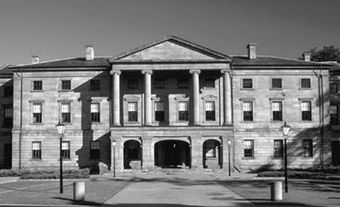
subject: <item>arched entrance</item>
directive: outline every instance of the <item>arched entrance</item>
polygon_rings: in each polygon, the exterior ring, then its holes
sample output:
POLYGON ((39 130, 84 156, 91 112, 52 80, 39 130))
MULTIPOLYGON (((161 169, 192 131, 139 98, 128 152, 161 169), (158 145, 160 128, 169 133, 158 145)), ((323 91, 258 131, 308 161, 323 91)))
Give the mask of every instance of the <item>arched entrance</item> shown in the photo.
POLYGON ((203 164, 204 168, 215 169, 223 168, 222 167, 222 148, 220 142, 216 140, 208 139, 210 140, 206 140, 203 144, 203 164))
POLYGON ((154 154, 155 156, 155 166, 161 167, 164 168, 189 168, 190 166, 190 147, 188 143, 184 141, 176 140, 164 140, 166 141, 161 141, 156 143, 154 148, 155 152, 154 154))
POLYGON ((141 146, 140 142, 139 142, 135 140, 129 140, 124 143, 124 169, 141 169, 142 161, 142 153, 141 146))

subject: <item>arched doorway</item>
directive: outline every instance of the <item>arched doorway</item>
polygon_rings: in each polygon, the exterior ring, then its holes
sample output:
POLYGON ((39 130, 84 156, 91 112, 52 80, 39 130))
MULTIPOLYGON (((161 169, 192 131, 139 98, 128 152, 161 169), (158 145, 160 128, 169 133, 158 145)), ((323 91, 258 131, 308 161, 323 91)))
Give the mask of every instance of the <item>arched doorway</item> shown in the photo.
POLYGON ((219 141, 210 139, 211 140, 206 140, 203 144, 203 164, 204 168, 215 169, 223 168, 222 167, 222 149, 221 145, 219 141))
POLYGON ((189 168, 190 166, 190 147, 188 143, 184 141, 176 140, 164 140, 166 141, 161 141, 156 143, 154 148, 155 152, 154 154, 155 156, 155 166, 161 167, 164 168, 189 168))
POLYGON ((141 146, 140 142, 139 142, 135 140, 129 140, 124 143, 124 169, 141 169, 142 161, 142 153, 141 146))

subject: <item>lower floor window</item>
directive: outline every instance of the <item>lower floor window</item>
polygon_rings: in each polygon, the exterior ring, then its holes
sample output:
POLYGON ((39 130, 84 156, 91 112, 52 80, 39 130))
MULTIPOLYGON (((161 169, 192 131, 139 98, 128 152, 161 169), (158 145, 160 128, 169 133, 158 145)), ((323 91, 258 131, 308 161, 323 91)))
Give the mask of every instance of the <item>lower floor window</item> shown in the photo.
POLYGON ((39 141, 36 141, 32 142, 32 159, 41 159, 41 142, 39 141))
POLYGON ((99 159, 100 157, 100 143, 97 141, 91 141, 90 144, 90 159, 99 159))
POLYGON ((62 158, 65 159, 70 159, 70 142, 68 141, 63 141, 62 144, 62 153, 61 151, 62 155, 62 158))
POLYGON ((283 140, 274 140, 274 158, 279 158, 283 157, 283 140))
POLYGON ((313 143, 312 139, 305 139, 304 138, 303 143, 304 157, 313 157, 313 143))
POLYGON ((244 140, 244 157, 254 157, 254 140, 244 140))

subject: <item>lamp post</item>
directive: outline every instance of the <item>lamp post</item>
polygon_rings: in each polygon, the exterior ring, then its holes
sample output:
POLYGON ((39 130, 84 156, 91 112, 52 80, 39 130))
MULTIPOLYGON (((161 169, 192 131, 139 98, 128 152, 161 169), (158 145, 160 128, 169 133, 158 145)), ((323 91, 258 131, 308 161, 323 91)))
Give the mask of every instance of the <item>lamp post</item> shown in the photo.
POLYGON ((285 165, 285 174, 284 172, 285 180, 285 193, 288 193, 288 181, 287 164, 287 139, 289 132, 291 128, 290 126, 286 124, 286 121, 282 127, 282 131, 284 138, 284 155, 285 163, 284 161, 285 165))
POLYGON ((113 177, 116 177, 116 171, 115 156, 115 152, 116 142, 114 139, 112 143, 113 147, 113 177))
POLYGON ((230 144, 231 146, 231 140, 229 140, 227 141, 228 147, 228 172, 230 177, 231 175, 231 153, 230 148, 231 150, 230 144))
POLYGON ((59 122, 56 126, 57 132, 59 136, 60 140, 60 192, 62 195, 63 191, 63 165, 62 161, 63 163, 62 156, 62 139, 64 135, 65 131, 65 125, 61 123, 60 124, 60 120, 59 122))

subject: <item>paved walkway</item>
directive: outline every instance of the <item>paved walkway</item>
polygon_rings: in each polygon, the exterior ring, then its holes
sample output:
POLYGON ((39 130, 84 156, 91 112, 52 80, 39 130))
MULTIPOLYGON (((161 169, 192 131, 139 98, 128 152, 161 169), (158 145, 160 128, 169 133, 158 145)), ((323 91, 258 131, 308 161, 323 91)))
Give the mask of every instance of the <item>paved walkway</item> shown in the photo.
POLYGON ((178 206, 184 207, 185 206, 202 206, 206 207, 229 206, 254 206, 250 202, 226 188, 220 185, 216 182, 216 178, 208 174, 202 175, 186 175, 182 174, 180 175, 152 176, 148 175, 145 177, 135 177, 135 180, 121 191, 104 203, 104 205, 115 206, 136 206, 140 207, 145 206, 160 206, 164 207, 167 206, 171 207, 178 206))

